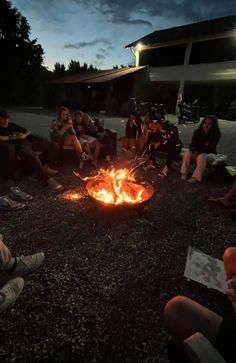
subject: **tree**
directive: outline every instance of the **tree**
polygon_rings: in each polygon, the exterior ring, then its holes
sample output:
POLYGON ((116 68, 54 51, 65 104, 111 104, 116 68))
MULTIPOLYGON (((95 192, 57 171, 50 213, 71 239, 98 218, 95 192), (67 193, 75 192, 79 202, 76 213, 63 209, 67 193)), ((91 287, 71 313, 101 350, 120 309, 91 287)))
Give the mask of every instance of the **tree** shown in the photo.
POLYGON ((54 64, 54 68, 53 73, 55 77, 55 78, 59 78, 64 76, 66 73, 66 69, 64 64, 62 63, 57 62, 54 64))
POLYGON ((41 45, 37 44, 37 39, 32 40, 29 38, 31 30, 26 18, 14 7, 13 8, 9 0, 0 0, 0 47, 1 51, 0 62, 0 77, 1 81, 0 94, 0 99, 2 104, 9 104, 25 102, 32 102, 37 93, 38 81, 42 70, 43 56, 44 53, 41 45))
POLYGON ((77 73, 81 71, 80 61, 79 63, 79 61, 71 60, 68 66, 68 73, 77 73))

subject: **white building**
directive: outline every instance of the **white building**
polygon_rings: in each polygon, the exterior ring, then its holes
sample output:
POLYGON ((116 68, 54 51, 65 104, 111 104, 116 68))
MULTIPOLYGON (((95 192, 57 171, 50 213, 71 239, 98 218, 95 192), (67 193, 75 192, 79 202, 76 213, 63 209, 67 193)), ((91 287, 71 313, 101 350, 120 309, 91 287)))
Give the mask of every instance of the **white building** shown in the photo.
POLYGON ((126 48, 132 48, 136 56, 136 66, 148 65, 149 81, 145 83, 144 87, 136 92, 136 96, 147 98, 151 98, 155 101, 166 102, 170 113, 176 109, 176 102, 180 95, 184 95, 187 100, 192 100, 198 96, 201 105, 206 105, 209 112, 213 112, 220 116, 226 113, 230 103, 236 99, 236 15, 200 22, 153 32, 127 45, 126 48))

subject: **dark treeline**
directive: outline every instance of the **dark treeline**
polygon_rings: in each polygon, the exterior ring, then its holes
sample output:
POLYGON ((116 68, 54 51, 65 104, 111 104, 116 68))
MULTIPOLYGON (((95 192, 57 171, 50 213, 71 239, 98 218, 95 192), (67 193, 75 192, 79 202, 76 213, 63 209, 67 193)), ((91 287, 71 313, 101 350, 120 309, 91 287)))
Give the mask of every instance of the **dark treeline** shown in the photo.
POLYGON ((98 69, 92 65, 85 63, 82 66, 79 61, 71 60, 67 68, 63 63, 55 63, 53 71, 49 71, 43 64, 44 52, 42 46, 38 44, 37 39, 30 40, 31 29, 27 20, 8 0, 0 0, 0 106, 11 105, 40 105, 48 103, 48 99, 52 96, 46 85, 48 81, 71 74, 86 71, 98 71, 98 69))

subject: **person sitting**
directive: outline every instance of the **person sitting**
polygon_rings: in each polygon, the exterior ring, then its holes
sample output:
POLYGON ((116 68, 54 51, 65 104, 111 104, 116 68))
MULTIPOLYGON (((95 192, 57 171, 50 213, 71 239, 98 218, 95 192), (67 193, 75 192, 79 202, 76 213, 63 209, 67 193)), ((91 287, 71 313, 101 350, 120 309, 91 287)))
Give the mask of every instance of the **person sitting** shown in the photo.
POLYGON ((134 157, 139 150, 140 152, 140 140, 142 133, 142 121, 141 119, 136 112, 132 112, 129 116, 126 125, 126 129, 125 136, 122 140, 122 147, 124 151, 131 151, 131 155, 134 157))
POLYGON ((196 167, 191 178, 187 180, 190 183, 197 183, 202 181, 207 162, 215 160, 215 155, 217 154, 216 147, 220 139, 221 135, 218 124, 218 120, 216 116, 210 115, 204 117, 200 125, 193 135, 191 143, 189 149, 184 153, 180 172, 182 180, 186 180, 188 175, 190 164, 193 159, 196 163, 196 167))
MULTIPOLYGON (((227 363, 235 363, 235 347, 236 325, 236 293, 233 288, 228 288, 227 294, 232 303, 233 309, 229 314, 223 317, 192 300, 184 296, 177 296, 172 298, 166 305, 164 309, 164 321, 167 329, 177 344, 181 346, 184 340, 197 332, 202 333, 215 347, 227 363)), ((227 281, 230 280, 236 276, 236 247, 230 247, 225 250, 223 258, 227 281)))
POLYGON ((40 266, 41 266, 45 259, 45 254, 41 252, 28 256, 13 257, 7 246, 4 244, 2 235, 0 235, 0 300, 0 312, 2 312, 14 303, 19 296, 23 289, 24 285, 24 281, 22 277, 29 274, 33 272, 40 266))
POLYGON ((148 136, 147 141, 143 147, 142 154, 148 154, 150 159, 153 163, 155 167, 156 165, 155 157, 158 156, 159 152, 166 153, 166 161, 164 166, 162 170, 158 175, 161 179, 167 177, 173 161, 177 158, 178 154, 181 152, 182 144, 179 138, 179 135, 177 127, 173 125, 166 120, 162 119, 156 115, 156 119, 152 119, 149 123, 149 132, 148 136))
MULTIPOLYGON (((97 138, 86 133, 89 132, 89 128, 86 128, 83 124, 81 117, 81 111, 76 111, 74 114, 73 125, 74 129, 83 149, 87 152, 86 153, 92 157, 92 164, 97 168, 98 164, 98 160, 100 153, 101 147, 102 145, 97 138), (91 152, 93 151, 94 153, 91 152)), ((92 126, 90 129, 92 130, 92 126)))
POLYGON ((104 130, 104 128, 102 124, 97 120, 94 122, 91 117, 87 114, 80 110, 79 110, 77 111, 76 112, 76 124, 82 126, 85 133, 87 135, 94 137, 104 146, 102 151, 107 161, 111 161, 111 156, 113 152, 113 143, 112 139, 109 134, 109 130, 104 130))
POLYGON ((53 120, 51 127, 51 128, 54 132, 53 138, 54 137, 57 142, 58 140, 60 152, 62 150, 63 146, 72 146, 74 149, 81 165, 83 161, 91 159, 91 156, 85 153, 82 148, 80 142, 77 137, 75 131, 73 127, 73 123, 70 117, 68 109, 65 107, 60 107, 58 111, 58 113, 57 120, 53 120))
POLYGON ((16 152, 20 157, 22 161, 37 178, 49 186, 52 190, 57 191, 61 190, 63 188, 61 184, 51 177, 50 176, 50 171, 47 167, 43 166, 35 151, 41 151, 48 152, 52 151, 53 144, 47 141, 38 142, 36 148, 34 143, 27 140, 28 136, 32 133, 30 131, 16 124, 9 121, 9 115, 6 110, 0 109, 0 141, 5 143, 9 143, 14 144, 16 152))
POLYGON ((230 208, 231 213, 236 213, 236 180, 235 180, 232 186, 228 191, 223 197, 214 198, 210 198, 207 200, 211 203, 217 203, 227 208, 230 208))

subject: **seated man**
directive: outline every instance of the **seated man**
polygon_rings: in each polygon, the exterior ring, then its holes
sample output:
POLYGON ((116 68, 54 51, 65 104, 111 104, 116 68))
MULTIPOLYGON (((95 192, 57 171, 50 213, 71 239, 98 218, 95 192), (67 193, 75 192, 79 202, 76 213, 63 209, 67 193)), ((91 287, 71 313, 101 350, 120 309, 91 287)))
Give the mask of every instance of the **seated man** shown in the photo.
POLYGON ((41 252, 28 256, 13 257, 7 246, 3 243, 2 239, 2 235, 0 235, 0 285, 3 287, 0 287, 0 312, 4 311, 8 307, 13 304, 23 290, 24 282, 22 277, 34 271, 44 262, 45 256, 43 252, 41 252))
POLYGON ((180 141, 177 127, 171 124, 167 121, 163 121, 157 114, 156 119, 152 119, 149 123, 149 132, 146 143, 141 151, 142 155, 147 154, 149 155, 149 158, 155 166, 155 158, 160 151, 166 153, 166 163, 162 171, 157 175, 162 178, 168 177, 167 176, 172 163, 176 158, 181 151, 182 146, 182 142, 180 141))
MULTIPOLYGON (((40 160, 37 155, 34 151, 34 144, 27 140, 27 138, 31 133, 31 132, 16 124, 9 121, 9 116, 6 110, 0 109, 0 141, 6 143, 10 143, 14 144, 16 152, 21 158, 22 161, 36 177, 50 187, 53 191, 58 191, 62 189, 62 185, 58 183, 55 179, 51 178, 49 174, 50 170, 43 166, 40 160)), ((41 150, 39 150, 40 143, 37 141, 37 147, 38 151, 42 151, 47 152, 51 151, 52 147, 51 143, 47 141, 43 141, 41 144, 41 150)))
MULTIPOLYGON (((184 296, 177 296, 171 299, 165 306, 164 315, 165 324, 169 332, 176 342, 181 344, 185 339, 197 332, 202 333, 216 348, 227 363, 235 362, 235 347, 236 325, 236 291, 229 287, 227 294, 232 303, 233 311, 228 316, 223 317, 206 308, 194 301, 184 296)), ((236 247, 230 247, 225 250, 223 257, 227 281, 236 276, 236 247)))

